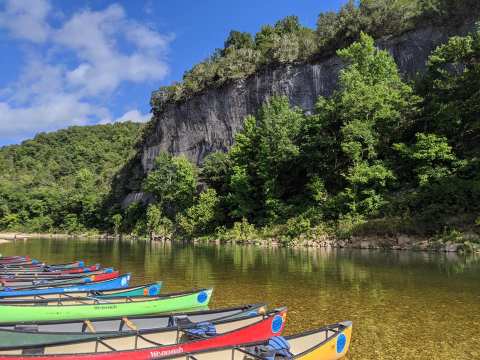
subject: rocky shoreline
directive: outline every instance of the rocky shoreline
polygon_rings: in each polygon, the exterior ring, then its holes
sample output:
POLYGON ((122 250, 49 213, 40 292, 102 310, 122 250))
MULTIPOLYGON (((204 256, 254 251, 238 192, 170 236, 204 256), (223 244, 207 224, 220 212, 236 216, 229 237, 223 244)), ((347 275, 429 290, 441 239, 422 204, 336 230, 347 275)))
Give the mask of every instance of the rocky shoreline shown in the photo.
MULTIPOLYGON (((302 237, 287 243, 276 238, 239 240, 232 239, 226 241, 213 238, 208 238, 194 239, 193 243, 199 244, 204 243, 248 245, 267 247, 315 248, 340 248, 381 250, 404 251, 420 251, 454 253, 480 253, 480 244, 476 242, 475 238, 466 236, 460 241, 443 240, 436 238, 428 238, 401 234, 393 236, 353 236, 347 239, 340 239, 328 235, 324 235, 314 239, 302 239, 302 237)), ((72 234, 50 233, 11 233, 0 233, 0 244, 20 240, 26 240, 38 238, 61 239, 115 239, 120 237, 109 234, 72 234)), ((122 239, 139 239, 130 235, 123 235, 122 239)), ((172 240, 156 240, 156 242, 166 241, 170 242, 172 240)))
POLYGON ((234 243, 248 245, 283 247, 329 248, 341 248, 382 250, 405 251, 421 251, 434 252, 457 253, 480 253, 480 244, 467 240, 462 242, 448 241, 444 241, 434 238, 417 237, 400 234, 399 235, 387 237, 381 236, 353 236, 348 239, 338 239, 332 236, 323 236, 315 239, 305 240, 300 239, 287 245, 279 239, 267 239, 237 240, 223 241, 216 239, 198 239, 194 241, 198 243, 204 242, 220 244, 223 243, 234 243))

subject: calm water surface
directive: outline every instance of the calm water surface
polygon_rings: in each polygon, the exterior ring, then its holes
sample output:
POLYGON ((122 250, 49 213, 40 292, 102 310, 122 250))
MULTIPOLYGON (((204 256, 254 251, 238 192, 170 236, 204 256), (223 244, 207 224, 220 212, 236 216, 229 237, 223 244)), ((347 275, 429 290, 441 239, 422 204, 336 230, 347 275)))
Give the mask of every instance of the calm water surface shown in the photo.
POLYGON ((288 305, 289 313, 286 331, 292 333, 343 320, 352 320, 354 324, 353 341, 348 359, 480 359, 480 258, 409 252, 352 251, 333 251, 306 249, 270 249, 234 246, 185 246, 144 242, 88 240, 38 240, 0 244, 0 252, 5 255, 25 254, 53 263, 67 262, 76 259, 84 259, 88 262, 114 266, 125 272, 133 272, 133 284, 163 280, 165 292, 211 286, 215 288, 211 307, 219 307, 265 301, 271 306, 288 305))

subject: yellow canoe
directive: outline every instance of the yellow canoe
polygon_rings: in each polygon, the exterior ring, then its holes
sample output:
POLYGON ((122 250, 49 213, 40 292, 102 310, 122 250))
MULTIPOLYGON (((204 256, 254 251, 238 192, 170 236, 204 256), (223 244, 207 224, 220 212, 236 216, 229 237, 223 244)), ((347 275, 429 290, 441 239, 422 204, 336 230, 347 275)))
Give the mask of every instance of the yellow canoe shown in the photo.
POLYGON ((298 335, 291 336, 286 338, 290 346, 290 350, 295 360, 334 360, 344 358, 349 349, 352 333, 352 322, 348 321, 322 328, 298 335))
POLYGON ((240 360, 244 359, 253 360, 287 360, 291 359, 300 360, 333 360, 342 359, 348 352, 351 340, 352 332, 352 322, 346 321, 299 334, 286 337, 276 337, 264 342, 243 344, 240 344, 234 347, 224 347, 170 357, 175 359, 196 360, 240 360))

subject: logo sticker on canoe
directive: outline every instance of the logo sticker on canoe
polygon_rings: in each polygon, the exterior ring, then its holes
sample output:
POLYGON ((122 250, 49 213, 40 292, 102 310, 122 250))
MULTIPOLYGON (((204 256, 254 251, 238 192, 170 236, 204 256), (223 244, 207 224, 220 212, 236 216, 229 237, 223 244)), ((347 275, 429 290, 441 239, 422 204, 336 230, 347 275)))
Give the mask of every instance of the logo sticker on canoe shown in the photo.
POLYGON ((179 354, 184 352, 184 351, 183 347, 180 346, 175 348, 158 351, 152 351, 150 352, 150 356, 152 359, 166 357, 164 356, 169 356, 179 354))
POLYGON ((203 291, 199 293, 197 297, 197 301, 200 303, 204 303, 208 298, 208 294, 204 291, 203 291))
POLYGON ((273 320, 272 323, 271 328, 273 333, 277 333, 281 330, 283 323, 283 317, 279 315, 276 315, 273 320))
POLYGON ((158 285, 153 285, 148 288, 148 295, 150 296, 154 296, 159 294, 160 288, 158 285))
POLYGON ((346 344, 347 340, 345 335, 342 332, 337 338, 336 349, 337 353, 341 353, 344 351, 346 344))

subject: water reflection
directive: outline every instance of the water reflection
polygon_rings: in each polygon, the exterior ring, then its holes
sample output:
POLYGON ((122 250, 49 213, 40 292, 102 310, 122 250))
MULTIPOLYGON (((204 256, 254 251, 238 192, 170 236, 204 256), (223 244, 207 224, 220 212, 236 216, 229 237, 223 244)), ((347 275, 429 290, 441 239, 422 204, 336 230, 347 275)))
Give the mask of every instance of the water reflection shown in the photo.
POLYGON ((465 359, 480 358, 480 336, 477 331, 480 320, 480 262, 477 256, 464 257, 453 254, 439 254, 419 252, 388 252, 365 250, 290 249, 208 245, 184 246, 167 243, 154 243, 130 241, 76 240, 24 240, 0 246, 2 254, 28 254, 53 263, 82 258, 90 262, 108 264, 133 273, 135 283, 164 280, 166 292, 189 288, 215 286, 212 306, 229 306, 234 304, 265 301, 273 306, 286 305, 290 308, 287 332, 298 331, 346 319, 354 321, 354 339, 349 359, 465 359))

